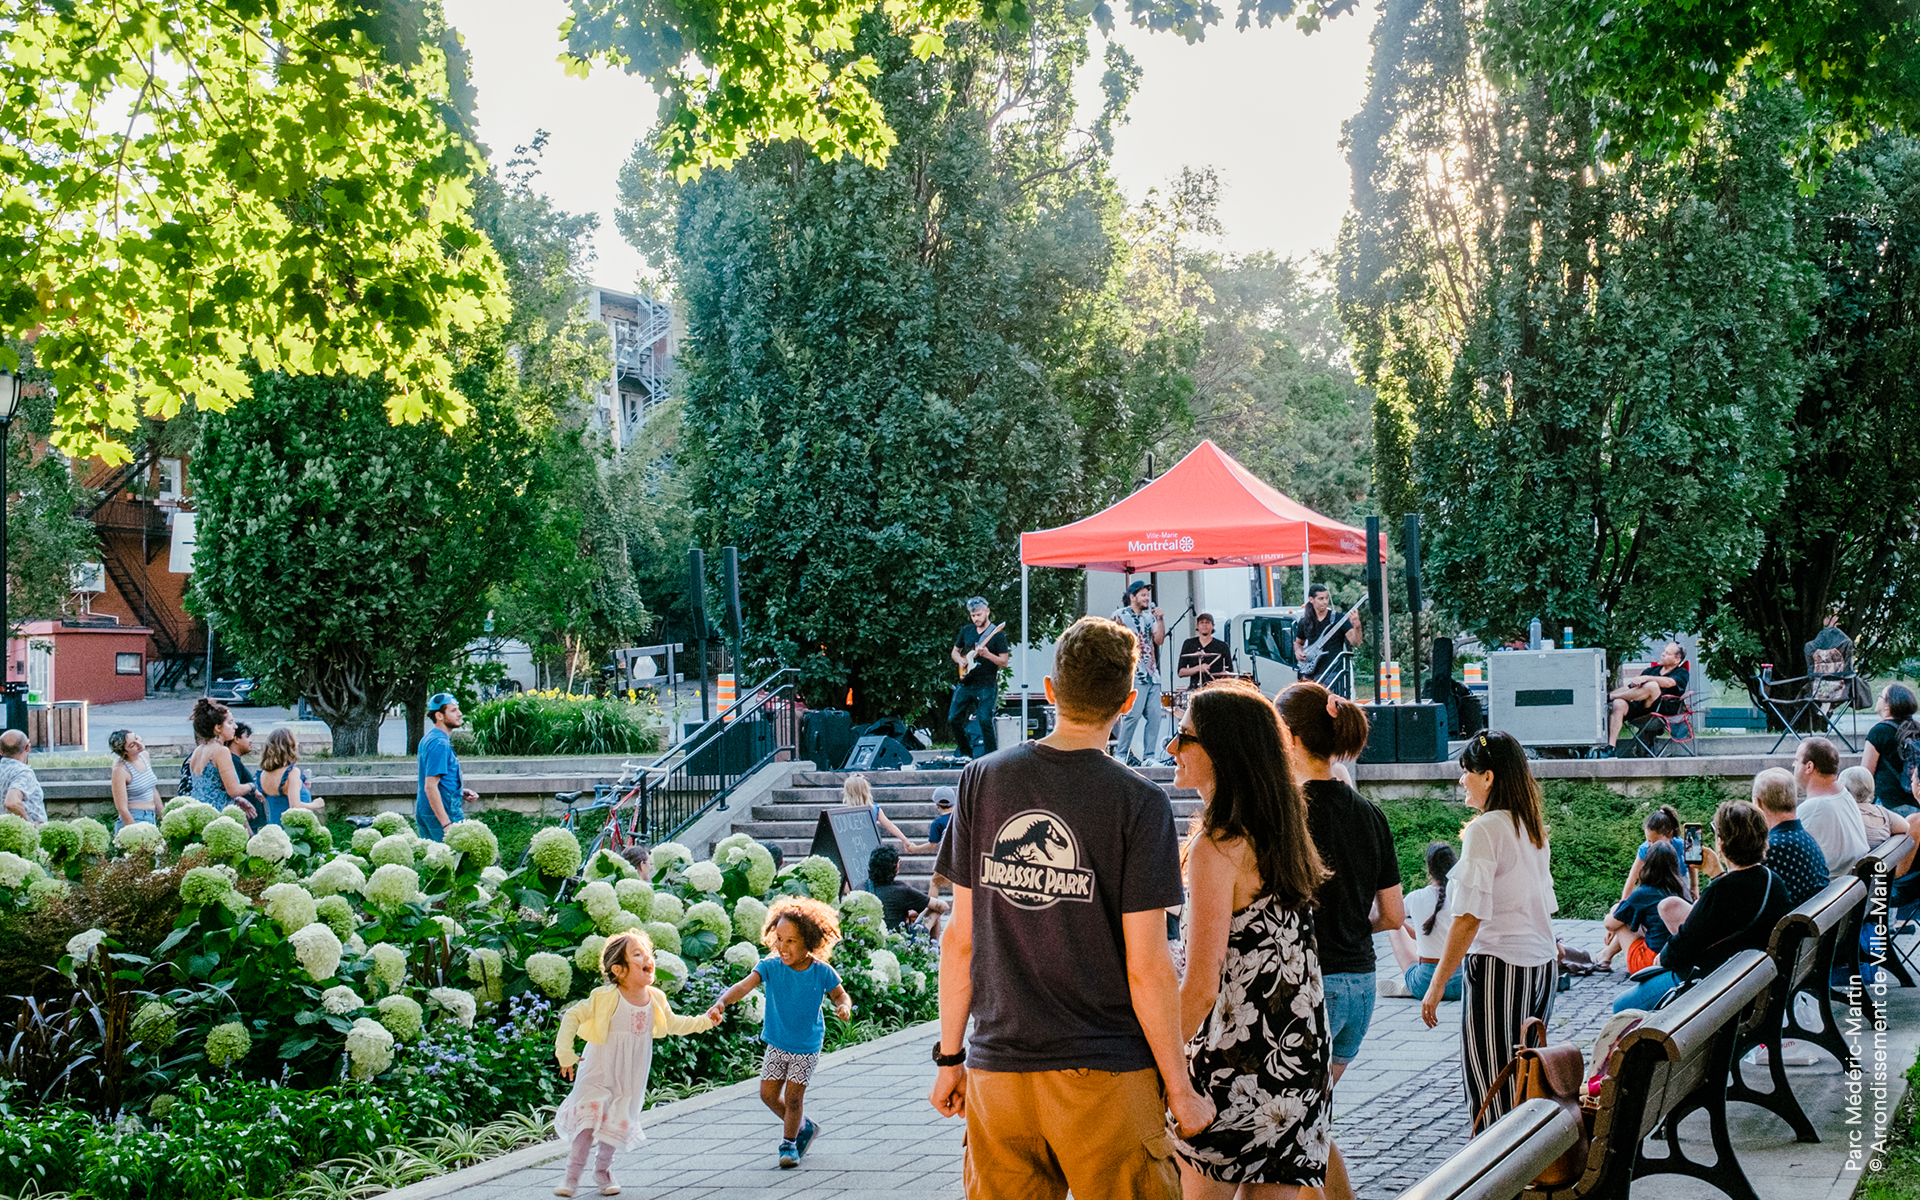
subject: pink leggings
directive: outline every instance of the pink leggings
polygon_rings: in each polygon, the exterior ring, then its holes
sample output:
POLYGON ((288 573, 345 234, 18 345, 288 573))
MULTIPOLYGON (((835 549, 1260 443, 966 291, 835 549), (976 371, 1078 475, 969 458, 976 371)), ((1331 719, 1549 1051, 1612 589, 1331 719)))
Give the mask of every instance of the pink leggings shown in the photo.
MULTIPOLYGON (((576 1137, 573 1143, 567 1167, 566 1180, 569 1187, 577 1186, 584 1169, 590 1149, 594 1143, 593 1130, 582 1130, 576 1137)), ((610 1179, 610 1168, 616 1146, 601 1141, 598 1145, 598 1153, 595 1168, 596 1181, 604 1182, 610 1179)))

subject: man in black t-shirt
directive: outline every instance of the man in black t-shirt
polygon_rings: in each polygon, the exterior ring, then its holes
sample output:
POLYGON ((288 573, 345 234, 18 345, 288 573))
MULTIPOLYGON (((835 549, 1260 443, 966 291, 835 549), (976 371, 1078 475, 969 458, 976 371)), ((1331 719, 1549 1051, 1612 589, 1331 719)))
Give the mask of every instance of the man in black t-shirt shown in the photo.
POLYGON ((937 1077, 928 1099, 941 1114, 967 1120, 965 1186, 969 1199, 1073 1195, 1175 1200, 1181 1188, 1165 1117, 1169 1108, 1183 1137, 1212 1122, 1214 1105, 1193 1087, 1181 1048, 1179 988, 1165 938, 1164 909, 1184 899, 1173 815, 1164 791, 1106 755, 1107 737, 1133 694, 1138 645, 1132 633, 1112 621, 1088 616, 1061 636, 1046 690, 1059 718, 1050 735, 969 764, 935 870, 953 883, 952 916, 943 940, 937 1077))
POLYGON ((947 719, 953 733, 958 753, 977 758, 997 750, 994 716, 998 705, 998 668, 1006 666, 1010 658, 1010 646, 1003 629, 986 636, 991 626, 989 604, 982 596, 967 600, 970 624, 960 627, 949 655, 957 667, 966 667, 968 653, 978 650, 972 665, 953 694, 947 719), (981 733, 978 739, 973 738, 968 729, 969 720, 977 720, 981 733))
POLYGON ((1178 659, 1178 674, 1188 688, 1200 688, 1231 673, 1231 656, 1227 643, 1214 637, 1215 622, 1211 613, 1201 613, 1194 619, 1197 636, 1184 640, 1178 659))
POLYGON ((1670 698, 1675 699, 1685 694, 1690 678, 1682 647, 1676 642, 1669 642, 1663 649, 1658 661, 1644 670, 1640 677, 1610 693, 1609 742, 1608 755, 1612 754, 1624 722, 1640 720, 1653 714, 1657 705, 1670 698))
POLYGON ((1307 610, 1296 623, 1294 630, 1296 662, 1303 664, 1300 680, 1320 683, 1341 696, 1350 696, 1351 672, 1339 669, 1342 651, 1359 644, 1362 636, 1362 622, 1358 611, 1348 614, 1334 613, 1326 584, 1313 584, 1309 589, 1307 610), (1344 634, 1334 628, 1341 621, 1347 622, 1344 634))

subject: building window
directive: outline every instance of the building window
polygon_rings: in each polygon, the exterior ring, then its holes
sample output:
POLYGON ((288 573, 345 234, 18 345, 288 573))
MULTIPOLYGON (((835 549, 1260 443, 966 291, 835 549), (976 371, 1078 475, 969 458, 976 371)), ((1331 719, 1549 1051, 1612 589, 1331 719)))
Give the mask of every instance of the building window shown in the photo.
POLYGON ((121 652, 116 654, 115 663, 115 670, 117 675, 141 675, 144 670, 143 655, 137 652, 121 652))
POLYGON ((184 472, 182 460, 178 458, 163 458, 159 460, 157 473, 158 499, 176 501, 184 499, 184 472))

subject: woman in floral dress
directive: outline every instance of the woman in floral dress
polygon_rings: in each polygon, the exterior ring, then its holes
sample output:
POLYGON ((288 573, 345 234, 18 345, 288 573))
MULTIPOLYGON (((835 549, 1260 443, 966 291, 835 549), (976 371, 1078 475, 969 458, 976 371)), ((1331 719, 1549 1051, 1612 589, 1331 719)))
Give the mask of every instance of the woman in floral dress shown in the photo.
POLYGON ((1196 692, 1185 721, 1169 746, 1176 763, 1175 785, 1198 790, 1204 803, 1198 829, 1187 846, 1189 967, 1181 990, 1181 1015, 1190 1079, 1215 1103, 1219 1117, 1192 1139, 1176 1139, 1186 1200, 1293 1196, 1302 1187, 1326 1187, 1331 1117, 1330 1044, 1310 899, 1326 875, 1307 827, 1304 802, 1290 775, 1275 708, 1255 687, 1231 680, 1196 692))

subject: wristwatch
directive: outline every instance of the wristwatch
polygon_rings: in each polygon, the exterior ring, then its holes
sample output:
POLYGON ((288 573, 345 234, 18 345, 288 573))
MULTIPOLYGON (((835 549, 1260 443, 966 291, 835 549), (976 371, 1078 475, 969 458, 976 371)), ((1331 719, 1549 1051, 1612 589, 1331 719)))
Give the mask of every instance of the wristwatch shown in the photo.
POLYGON ((950 1055, 942 1055, 940 1048, 940 1044, 937 1040, 932 1047, 932 1061, 939 1067, 950 1067, 963 1065, 966 1058, 966 1053, 964 1045, 958 1053, 950 1055))

